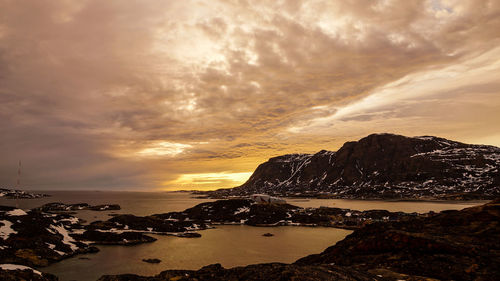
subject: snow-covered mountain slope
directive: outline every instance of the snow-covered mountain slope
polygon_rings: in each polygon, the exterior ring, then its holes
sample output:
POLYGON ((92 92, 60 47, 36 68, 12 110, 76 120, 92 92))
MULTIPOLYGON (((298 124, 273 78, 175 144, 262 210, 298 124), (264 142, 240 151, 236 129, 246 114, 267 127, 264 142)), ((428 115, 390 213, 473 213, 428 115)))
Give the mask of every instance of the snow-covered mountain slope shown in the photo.
POLYGON ((248 181, 239 187, 224 191, 229 194, 238 195, 256 193, 263 193, 283 195, 305 194, 309 193, 316 194, 324 193, 341 198, 468 198, 492 198, 500 195, 500 148, 486 145, 471 145, 431 136, 411 137, 389 134, 372 134, 356 142, 347 142, 336 152, 322 150, 315 154, 291 154, 272 158, 258 167, 248 181))

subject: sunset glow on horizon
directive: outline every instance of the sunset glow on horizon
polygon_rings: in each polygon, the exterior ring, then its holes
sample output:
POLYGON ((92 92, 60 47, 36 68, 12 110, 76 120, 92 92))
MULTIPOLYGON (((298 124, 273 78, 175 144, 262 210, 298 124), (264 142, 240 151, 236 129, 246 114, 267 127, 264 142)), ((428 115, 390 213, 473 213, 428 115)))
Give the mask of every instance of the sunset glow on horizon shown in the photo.
POLYGON ((16 1, 0 0, 0 156, 0 185, 14 186, 19 159, 23 164, 23 187, 27 189, 78 189, 145 190, 212 189, 234 187, 245 182, 258 165, 271 157, 291 153, 314 153, 323 149, 335 151, 346 141, 353 141, 373 133, 394 133, 408 136, 433 135, 463 142, 500 146, 500 19, 500 1, 444 0, 368 1, 262 1, 214 0, 158 1, 148 0, 16 1))

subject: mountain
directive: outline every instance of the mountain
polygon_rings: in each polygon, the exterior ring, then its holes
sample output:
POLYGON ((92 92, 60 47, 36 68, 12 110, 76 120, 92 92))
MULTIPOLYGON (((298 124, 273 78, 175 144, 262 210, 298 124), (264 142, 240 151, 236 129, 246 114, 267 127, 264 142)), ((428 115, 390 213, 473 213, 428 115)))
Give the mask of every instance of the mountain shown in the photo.
POLYGON ((255 193, 264 193, 283 196, 304 195, 309 194, 313 196, 324 195, 337 198, 410 199, 422 198, 437 199, 490 199, 500 195, 500 148, 486 145, 471 145, 432 136, 410 137, 391 134, 373 134, 359 140, 345 143, 337 152, 323 150, 315 154, 292 154, 275 157, 259 165, 247 182, 236 188, 216 191, 212 195, 243 195, 255 193))

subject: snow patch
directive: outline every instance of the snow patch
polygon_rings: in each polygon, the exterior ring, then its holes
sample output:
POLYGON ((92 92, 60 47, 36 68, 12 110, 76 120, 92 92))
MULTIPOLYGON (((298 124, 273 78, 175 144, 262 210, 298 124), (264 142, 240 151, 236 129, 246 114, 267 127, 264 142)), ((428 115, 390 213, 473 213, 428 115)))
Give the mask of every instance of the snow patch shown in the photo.
POLYGON ((27 214, 24 210, 20 209, 15 209, 13 210, 12 210, 8 212, 6 212, 6 215, 13 216, 20 216, 27 215, 27 214))
POLYGON ((62 219, 59 221, 64 222, 69 222, 71 224, 77 224, 79 221, 80 220, 76 217, 72 217, 68 218, 62 219))
POLYGON ((41 272, 34 269, 33 268, 21 265, 13 264, 0 264, 0 268, 4 270, 29 270, 36 274, 37 274, 41 276, 42 274, 41 272))
POLYGON ((52 250, 61 256, 63 256, 67 253, 61 251, 55 250, 56 245, 48 243, 46 243, 51 250, 52 250))
POLYGON ((56 231, 63 236, 63 240, 62 242, 67 245, 70 246, 71 250, 74 251, 78 250, 78 247, 72 242, 76 242, 69 234, 67 230, 62 226, 56 226, 52 225, 51 227, 56 231))
POLYGON ((234 212, 234 216, 235 215, 242 213, 247 213, 251 210, 250 209, 249 207, 242 207, 238 209, 234 212))
POLYGON ((3 222, 3 226, 0 226, 0 238, 2 238, 4 240, 8 239, 11 234, 17 234, 17 232, 10 227, 13 225, 10 221, 4 220, 1 221, 2 224, 3 222))

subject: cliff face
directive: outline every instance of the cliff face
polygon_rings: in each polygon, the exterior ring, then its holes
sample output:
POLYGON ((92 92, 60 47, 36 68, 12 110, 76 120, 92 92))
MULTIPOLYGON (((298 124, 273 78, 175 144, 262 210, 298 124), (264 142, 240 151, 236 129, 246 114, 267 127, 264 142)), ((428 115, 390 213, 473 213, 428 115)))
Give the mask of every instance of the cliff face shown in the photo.
POLYGON ((500 194, 500 148, 492 146, 466 144, 430 136, 412 138, 398 135, 386 134, 373 134, 355 142, 347 142, 336 152, 322 150, 315 154, 294 154, 275 157, 260 165, 246 183, 227 192, 231 194, 240 194, 263 193, 285 195, 312 193, 329 193, 337 197, 350 198, 408 198, 456 196, 474 198, 493 198, 500 194))

